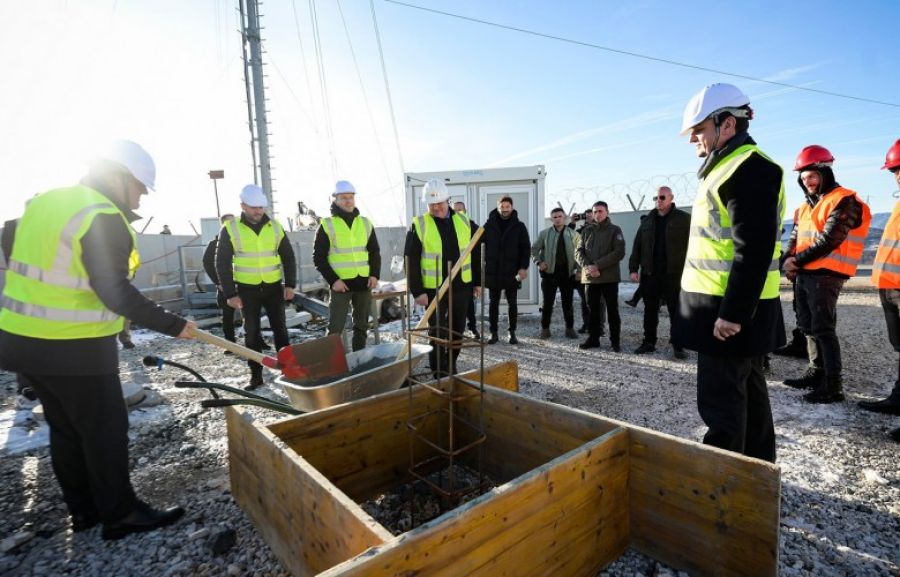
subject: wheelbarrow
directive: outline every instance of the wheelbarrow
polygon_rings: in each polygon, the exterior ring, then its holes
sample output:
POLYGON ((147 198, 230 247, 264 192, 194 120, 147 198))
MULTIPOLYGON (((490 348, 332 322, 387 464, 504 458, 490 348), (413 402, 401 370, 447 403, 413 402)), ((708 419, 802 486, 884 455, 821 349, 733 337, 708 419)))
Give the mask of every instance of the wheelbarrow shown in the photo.
POLYGON ((275 382, 280 384, 289 399, 289 403, 273 400, 241 389, 218 383, 207 382, 200 374, 185 365, 153 356, 144 357, 144 365, 160 368, 166 364, 189 372, 199 381, 176 381, 175 386, 181 388, 201 388, 209 390, 214 398, 201 400, 201 406, 208 408, 241 405, 253 405, 292 415, 315 411, 324 408, 395 390, 401 387, 409 375, 410 367, 414 370, 431 350, 431 345, 413 344, 411 359, 397 356, 407 346, 405 341, 374 345, 346 355, 349 373, 342 377, 325 378, 317 380, 293 380, 283 376, 276 378, 275 382), (241 398, 220 398, 216 391, 237 395, 241 398))

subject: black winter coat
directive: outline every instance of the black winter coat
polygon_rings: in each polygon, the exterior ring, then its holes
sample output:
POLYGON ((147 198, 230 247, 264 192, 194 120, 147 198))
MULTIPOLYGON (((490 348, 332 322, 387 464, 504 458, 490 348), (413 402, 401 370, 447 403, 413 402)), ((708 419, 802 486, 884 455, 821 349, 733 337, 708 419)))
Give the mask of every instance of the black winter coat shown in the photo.
POLYGON ((654 271, 654 247, 656 239, 656 231, 658 212, 655 208, 642 218, 635 237, 631 255, 629 259, 629 271, 634 274, 640 270, 643 274, 670 274, 681 275, 684 266, 690 230, 691 215, 686 212, 673 207, 669 214, 665 223, 666 257, 667 271, 654 271))
MULTIPOLYGON (((718 189, 731 220, 735 254, 724 297, 682 291, 678 311, 673 327, 673 344, 703 353, 721 357, 747 357, 767 354, 786 343, 780 298, 759 299, 772 258, 775 243, 780 233, 778 214, 779 191, 782 183, 782 168, 758 154, 752 154, 718 189), (741 324, 741 332, 723 342, 713 337, 713 327, 718 318, 741 324)), ((755 143, 745 132, 737 135, 705 165, 706 171, 740 145, 755 143)))
POLYGON ((498 210, 494 208, 489 215, 488 219, 485 223, 483 239, 485 255, 485 287, 493 289, 516 289, 518 283, 515 278, 519 270, 528 269, 530 262, 530 251, 531 245, 527 229, 524 224, 518 218, 517 211, 513 210, 507 222, 502 224, 498 210))

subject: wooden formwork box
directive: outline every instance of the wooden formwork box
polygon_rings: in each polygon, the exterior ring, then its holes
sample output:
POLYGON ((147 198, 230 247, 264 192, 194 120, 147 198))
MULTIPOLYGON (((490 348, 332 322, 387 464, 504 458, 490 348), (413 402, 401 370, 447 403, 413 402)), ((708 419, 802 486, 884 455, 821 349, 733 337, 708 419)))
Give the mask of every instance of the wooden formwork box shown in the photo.
MULTIPOLYGON (((481 412, 486 435, 481 467, 498 485, 491 491, 396 538, 357 504, 409 481, 408 390, 397 391, 268 424, 259 423, 242 409, 227 409, 232 494, 287 569, 297 576, 343 577, 352 576, 593 576, 631 547, 669 565, 697 575, 777 575, 780 492, 780 472, 774 465, 581 411, 518 395, 515 363, 505 363, 485 373, 486 388, 482 407, 476 398, 459 404, 460 415, 473 419, 481 412)), ((411 396, 416 413, 437 408, 442 401, 419 386, 411 396)), ((445 435, 446 423, 430 422, 435 439, 445 435)))

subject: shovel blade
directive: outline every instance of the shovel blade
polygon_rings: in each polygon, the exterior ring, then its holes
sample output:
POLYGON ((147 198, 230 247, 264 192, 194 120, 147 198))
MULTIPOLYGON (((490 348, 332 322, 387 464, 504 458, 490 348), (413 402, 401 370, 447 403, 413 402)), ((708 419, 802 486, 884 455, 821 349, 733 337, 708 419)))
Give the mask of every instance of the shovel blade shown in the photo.
POLYGON ((278 351, 278 362, 284 367, 296 367, 300 370, 296 377, 283 372, 290 378, 306 378, 314 380, 329 377, 343 375, 349 372, 343 341, 339 335, 332 335, 284 347, 278 351))

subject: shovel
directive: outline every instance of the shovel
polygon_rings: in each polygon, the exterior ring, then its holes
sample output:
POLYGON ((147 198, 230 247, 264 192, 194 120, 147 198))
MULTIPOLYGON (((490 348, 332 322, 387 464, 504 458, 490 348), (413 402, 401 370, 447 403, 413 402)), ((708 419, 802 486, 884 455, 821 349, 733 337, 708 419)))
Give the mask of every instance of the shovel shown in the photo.
POLYGON ((194 329, 193 333, 197 339, 230 351, 242 357, 259 363, 267 367, 280 370, 285 377, 294 381, 309 379, 318 379, 345 374, 349 372, 342 340, 339 335, 333 335, 283 347, 278 352, 276 357, 271 357, 199 329, 194 329))
MULTIPOLYGON (((310 378, 307 369, 297 363, 296 358, 286 354, 282 360, 280 350, 279 358, 271 357, 194 327, 192 331, 193 336, 199 340, 229 351, 243 358, 257 362, 269 368, 280 370, 284 376, 290 379, 299 379, 310 378)), ((282 351, 290 348, 284 347, 282 351)))
POLYGON ((277 358, 282 365, 289 365, 302 367, 305 372, 304 378, 317 380, 335 376, 344 375, 349 372, 345 349, 340 335, 335 334, 283 347, 278 351, 277 358))

